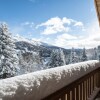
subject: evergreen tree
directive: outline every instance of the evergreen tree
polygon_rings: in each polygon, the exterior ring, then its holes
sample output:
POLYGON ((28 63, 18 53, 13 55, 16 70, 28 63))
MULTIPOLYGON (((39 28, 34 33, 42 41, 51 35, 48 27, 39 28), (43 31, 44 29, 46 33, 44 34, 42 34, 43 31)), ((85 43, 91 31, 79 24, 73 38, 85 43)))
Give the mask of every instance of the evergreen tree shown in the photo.
POLYGON ((51 67, 63 66, 64 64, 63 57, 62 58, 61 55, 63 56, 62 52, 62 50, 58 49, 54 50, 52 50, 51 55, 51 59, 49 65, 51 67))
POLYGON ((84 47, 83 49, 81 61, 87 61, 86 49, 84 47))
POLYGON ((70 58, 70 62, 71 64, 75 63, 75 51, 73 47, 71 50, 70 58))
POLYGON ((60 55, 61 61, 61 65, 66 65, 65 55, 63 49, 60 49, 60 55))
POLYGON ((18 54, 19 58, 19 63, 20 67, 19 71, 19 75, 32 72, 39 70, 40 70, 44 67, 43 66, 42 62, 40 58, 41 58, 39 54, 39 52, 31 52, 33 51, 28 52, 24 51, 19 52, 19 56, 18 54))
POLYGON ((9 32, 6 24, 2 23, 0 26, 0 78, 5 78, 15 76, 17 70, 16 69, 17 61, 17 57, 16 52, 14 48, 15 48, 15 46, 10 33, 9 32))
POLYGON ((94 58, 93 56, 94 60, 97 60, 97 50, 98 49, 94 48, 94 58))

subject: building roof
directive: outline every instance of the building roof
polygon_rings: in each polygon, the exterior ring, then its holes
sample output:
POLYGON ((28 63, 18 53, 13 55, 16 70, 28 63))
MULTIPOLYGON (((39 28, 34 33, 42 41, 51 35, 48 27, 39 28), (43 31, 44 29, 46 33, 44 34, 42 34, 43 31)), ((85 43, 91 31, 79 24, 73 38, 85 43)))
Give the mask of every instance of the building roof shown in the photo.
POLYGON ((95 1, 95 5, 97 13, 97 15, 99 22, 99 26, 100 24, 100 0, 93 0, 95 1))

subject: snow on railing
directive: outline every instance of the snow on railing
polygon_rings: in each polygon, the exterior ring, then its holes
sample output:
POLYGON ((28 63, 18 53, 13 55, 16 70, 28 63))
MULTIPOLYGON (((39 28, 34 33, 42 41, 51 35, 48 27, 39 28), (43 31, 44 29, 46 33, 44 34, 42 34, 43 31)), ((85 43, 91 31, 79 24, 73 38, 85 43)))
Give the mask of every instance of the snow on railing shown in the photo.
POLYGON ((34 72, 32 73, 19 76, 18 76, 11 78, 0 80, 0 100, 40 100, 45 97, 51 94, 65 86, 71 83, 81 77, 85 75, 90 72, 91 72, 99 67, 99 62, 95 60, 91 60, 93 61, 88 61, 75 64, 72 64, 64 66, 53 68, 45 70, 34 72))

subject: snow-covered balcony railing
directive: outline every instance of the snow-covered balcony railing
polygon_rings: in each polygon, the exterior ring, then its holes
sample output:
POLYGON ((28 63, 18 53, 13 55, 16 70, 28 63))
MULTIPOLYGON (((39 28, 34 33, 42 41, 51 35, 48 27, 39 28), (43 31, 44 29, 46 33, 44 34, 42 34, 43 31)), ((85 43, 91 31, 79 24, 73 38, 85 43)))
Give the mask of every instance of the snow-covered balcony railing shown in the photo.
POLYGON ((100 63, 97 61, 89 61, 85 62, 74 64, 49 69, 36 72, 19 76, 7 79, 1 80, 0 81, 0 100, 88 100, 91 96, 91 100, 94 98, 99 91, 100 79, 99 72, 100 74, 100 63))

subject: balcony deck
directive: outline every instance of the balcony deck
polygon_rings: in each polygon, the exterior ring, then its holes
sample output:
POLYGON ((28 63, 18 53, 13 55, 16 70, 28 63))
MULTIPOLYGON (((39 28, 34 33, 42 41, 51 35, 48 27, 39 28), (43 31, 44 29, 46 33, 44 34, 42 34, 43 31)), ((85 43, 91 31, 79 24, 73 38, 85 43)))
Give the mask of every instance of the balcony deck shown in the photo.
POLYGON ((83 62, 75 64, 72 64, 55 68, 53 68, 45 70, 32 73, 19 76, 2 80, 0 80, 0 99, 3 100, 95 100, 100 90, 99 91, 100 83, 100 62, 98 61, 86 61, 88 62, 83 62))
POLYGON ((99 68, 95 70, 90 73, 89 73, 86 75, 82 77, 74 82, 63 88, 53 94, 50 95, 44 99, 42 100, 100 100, 100 87, 99 89, 100 83, 99 84, 100 80, 100 68, 99 68))

